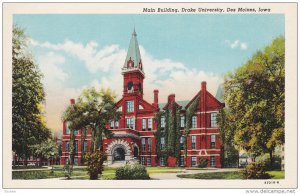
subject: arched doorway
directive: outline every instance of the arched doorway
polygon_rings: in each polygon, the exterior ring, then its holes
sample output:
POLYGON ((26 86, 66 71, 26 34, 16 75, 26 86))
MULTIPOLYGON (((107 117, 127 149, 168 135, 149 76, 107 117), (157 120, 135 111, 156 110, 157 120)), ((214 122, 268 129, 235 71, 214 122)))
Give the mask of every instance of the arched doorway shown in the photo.
POLYGON ((134 147, 134 158, 138 158, 139 156, 139 152, 137 147, 134 147))
POLYGON ((125 160, 125 150, 121 147, 119 147, 115 149, 113 153, 113 160, 116 161, 121 161, 125 160))

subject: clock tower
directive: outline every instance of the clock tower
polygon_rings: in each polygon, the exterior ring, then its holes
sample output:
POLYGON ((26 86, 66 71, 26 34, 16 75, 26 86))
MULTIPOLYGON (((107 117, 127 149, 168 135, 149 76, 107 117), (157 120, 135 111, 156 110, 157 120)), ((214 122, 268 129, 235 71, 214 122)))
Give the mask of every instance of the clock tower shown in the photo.
POLYGON ((136 30, 134 30, 131 38, 127 54, 124 65, 122 69, 122 74, 124 79, 123 84, 123 95, 124 97, 133 95, 137 95, 141 97, 142 99, 143 95, 143 81, 145 77, 143 70, 143 66, 141 57, 138 43, 137 39, 137 35, 135 31, 136 30))

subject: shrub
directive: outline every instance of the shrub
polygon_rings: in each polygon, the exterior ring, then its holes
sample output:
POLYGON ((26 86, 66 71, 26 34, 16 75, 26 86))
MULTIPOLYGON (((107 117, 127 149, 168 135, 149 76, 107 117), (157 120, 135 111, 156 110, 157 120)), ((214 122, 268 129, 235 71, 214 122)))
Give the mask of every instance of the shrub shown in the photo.
POLYGON ((242 173, 244 178, 247 179, 268 179, 272 177, 267 173, 266 172, 266 168, 265 164, 261 162, 260 163, 256 163, 254 162, 250 164, 242 171, 242 173))
POLYGON ((86 153, 84 156, 85 163, 87 164, 87 170, 90 177, 90 180, 97 180, 99 174, 101 175, 104 168, 103 165, 103 163, 106 159, 106 157, 103 152, 97 151, 93 153, 86 153))
POLYGON ((119 180, 149 180, 150 178, 145 167, 142 165, 138 164, 134 164, 130 165, 126 164, 125 166, 120 167, 116 169, 116 179, 119 180))
POLYGON ((201 158, 200 157, 198 167, 201 168, 206 168, 208 164, 208 163, 207 159, 201 158))

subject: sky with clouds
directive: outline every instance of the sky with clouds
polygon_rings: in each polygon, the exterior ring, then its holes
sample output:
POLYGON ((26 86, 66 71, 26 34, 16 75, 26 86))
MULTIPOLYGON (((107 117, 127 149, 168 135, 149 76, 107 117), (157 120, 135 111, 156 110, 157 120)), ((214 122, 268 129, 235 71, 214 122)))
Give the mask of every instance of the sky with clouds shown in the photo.
POLYGON ((159 89, 159 102, 166 102, 168 94, 176 93, 176 100, 190 100, 200 89, 201 81, 206 81, 208 90, 215 96, 218 87, 226 73, 233 70, 244 63, 258 50, 271 43, 274 38, 284 34, 284 15, 276 14, 247 14, 241 15, 235 14, 213 15, 193 14, 162 15, 132 14, 120 15, 116 14, 112 15, 97 14, 99 15, 47 14, 18 15, 13 16, 14 23, 25 29, 26 33, 30 38, 30 49, 44 76, 43 82, 46 94, 46 102, 45 111, 48 127, 55 131, 62 130, 61 114, 68 105, 70 98, 76 98, 84 88, 91 86, 112 88, 121 99, 123 82, 121 73, 134 25, 136 30, 146 77, 144 83, 144 98, 150 102, 153 102, 153 89, 159 89))

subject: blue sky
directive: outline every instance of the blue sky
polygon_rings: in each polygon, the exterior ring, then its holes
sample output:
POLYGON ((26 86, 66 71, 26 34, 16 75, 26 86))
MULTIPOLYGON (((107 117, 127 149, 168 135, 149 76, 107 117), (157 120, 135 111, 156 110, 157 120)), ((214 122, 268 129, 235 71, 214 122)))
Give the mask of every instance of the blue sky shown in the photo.
POLYGON ((87 15, 55 14, 27 15, 14 15, 14 23, 24 28, 28 36, 32 39, 31 50, 45 76, 44 83, 47 95, 46 100, 46 114, 49 127, 56 130, 60 127, 60 114, 72 96, 76 98, 83 88, 93 85, 100 87, 109 87, 115 90, 120 97, 121 93, 122 79, 120 71, 126 57, 126 53, 134 26, 137 32, 146 74, 145 86, 145 97, 149 102, 153 100, 152 90, 157 87, 160 91, 160 101, 165 102, 169 93, 176 93, 176 100, 188 100, 199 90, 201 81, 207 81, 209 89, 214 96, 218 86, 222 81, 222 75, 246 62, 256 51, 271 43, 274 38, 284 34, 284 14, 249 14, 239 15, 235 14, 211 15, 198 14, 156 15, 144 14, 136 15, 132 14, 120 15, 116 14, 110 15, 87 15))

